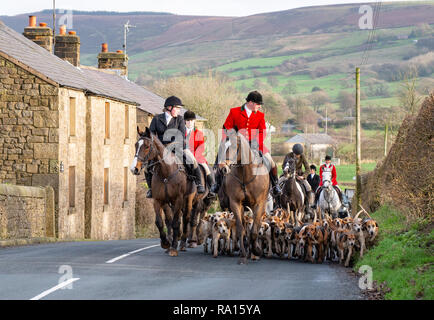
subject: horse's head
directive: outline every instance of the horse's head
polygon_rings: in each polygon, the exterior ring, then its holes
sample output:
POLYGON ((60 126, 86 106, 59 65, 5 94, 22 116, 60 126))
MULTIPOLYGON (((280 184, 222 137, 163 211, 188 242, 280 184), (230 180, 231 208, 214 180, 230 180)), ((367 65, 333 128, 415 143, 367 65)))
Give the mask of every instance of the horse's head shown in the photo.
POLYGON ((322 178, 323 182, 323 186, 330 191, 332 190, 331 177, 331 172, 326 171, 324 172, 323 173, 322 178))
POLYGON ((296 168, 296 159, 293 157, 289 157, 288 161, 284 169, 284 174, 286 178, 292 178, 295 176, 296 168))
POLYGON ((135 145, 135 156, 133 160, 132 164, 130 168, 131 172, 135 175, 139 175, 143 167, 149 160, 153 160, 156 155, 156 149, 154 146, 154 137, 148 128, 144 131, 140 131, 139 127, 137 127, 138 135, 139 133, 139 138, 135 145))

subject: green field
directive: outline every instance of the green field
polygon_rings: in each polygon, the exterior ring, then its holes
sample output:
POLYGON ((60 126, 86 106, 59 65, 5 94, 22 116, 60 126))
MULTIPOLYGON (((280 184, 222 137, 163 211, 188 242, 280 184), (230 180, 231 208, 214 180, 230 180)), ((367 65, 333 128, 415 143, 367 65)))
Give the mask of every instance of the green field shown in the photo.
MULTIPOLYGON (((336 166, 337 176, 337 180, 339 184, 343 183, 350 184, 354 184, 356 180, 353 180, 353 176, 354 178, 356 174, 355 164, 345 164, 347 165, 342 165, 336 166)), ((362 174, 371 171, 375 169, 376 165, 377 164, 373 162, 371 163, 362 163, 362 174)), ((278 174, 281 175, 282 171, 281 165, 282 164, 278 165, 278 174)), ((320 165, 316 164, 317 168, 317 174, 319 174, 319 169, 320 165)))
MULTIPOLYGON (((337 175, 337 179, 338 183, 355 183, 355 180, 353 180, 353 176, 354 178, 356 174, 356 171, 355 164, 347 164, 349 165, 344 165, 336 166, 337 175)), ((362 174, 371 171, 375 169, 376 165, 376 163, 372 162, 374 163, 362 163, 361 170, 362 168, 362 174)))
POLYGON ((379 235, 378 244, 367 252, 361 260, 356 256, 356 263, 353 271, 357 272, 361 266, 368 266, 372 268, 373 280, 380 284, 384 282, 391 291, 385 294, 385 299, 398 300, 412 300, 417 299, 430 300, 434 300, 434 272, 433 268, 434 262, 434 253, 431 244, 434 238, 434 231, 429 226, 429 220, 421 220, 408 223, 406 216, 402 213, 388 206, 383 206, 376 212, 370 215, 379 223, 379 235))

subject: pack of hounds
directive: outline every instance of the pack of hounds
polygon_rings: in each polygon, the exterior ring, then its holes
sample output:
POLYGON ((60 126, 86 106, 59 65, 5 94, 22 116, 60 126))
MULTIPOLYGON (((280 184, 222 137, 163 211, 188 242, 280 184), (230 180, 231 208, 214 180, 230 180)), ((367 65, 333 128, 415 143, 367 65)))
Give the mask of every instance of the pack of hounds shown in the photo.
MULTIPOLYGON (((316 212, 311 222, 304 223, 294 216, 293 212, 279 208, 269 214, 264 212, 261 217, 261 222, 258 234, 258 243, 264 257, 270 258, 276 256, 282 259, 298 259, 306 262, 321 263, 326 260, 337 261, 348 268, 352 254, 358 251, 360 256, 363 257, 364 252, 373 244, 378 234, 379 228, 377 222, 363 209, 353 217, 349 215, 344 218, 332 218, 326 214, 324 219, 318 219, 316 212), (360 217, 363 212, 368 216, 364 220, 360 217)), ((203 244, 205 254, 211 251, 215 259, 220 255, 232 255, 240 249, 238 240, 236 236, 236 221, 232 212, 217 212, 204 216, 201 220, 198 227, 198 245, 203 244)), ((246 243, 250 243, 249 239, 253 224, 252 210, 248 206, 244 214, 244 226, 246 243)))

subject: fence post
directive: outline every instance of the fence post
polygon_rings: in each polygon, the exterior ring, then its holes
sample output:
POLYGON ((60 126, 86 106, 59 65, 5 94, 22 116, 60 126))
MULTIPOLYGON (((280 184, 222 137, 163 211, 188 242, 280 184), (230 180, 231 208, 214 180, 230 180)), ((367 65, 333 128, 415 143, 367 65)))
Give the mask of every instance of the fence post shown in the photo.
POLYGON ((357 207, 355 212, 358 212, 360 210, 361 200, 361 126, 360 103, 360 68, 356 68, 356 195, 357 207))

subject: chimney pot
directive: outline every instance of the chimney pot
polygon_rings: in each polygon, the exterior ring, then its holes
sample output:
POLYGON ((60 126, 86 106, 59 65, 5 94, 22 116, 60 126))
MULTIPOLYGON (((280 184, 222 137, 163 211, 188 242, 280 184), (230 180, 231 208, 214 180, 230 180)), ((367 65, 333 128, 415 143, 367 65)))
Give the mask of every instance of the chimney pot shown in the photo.
POLYGON ((40 23, 38 27, 36 24, 36 16, 29 16, 29 26, 25 27, 23 34, 26 38, 32 41, 42 47, 46 49, 47 51, 52 52, 53 38, 53 33, 51 28, 47 27, 47 23, 40 23))
POLYGON ((59 35, 57 35, 55 39, 55 43, 54 54, 58 57, 64 60, 69 62, 76 67, 80 66, 80 37, 76 35, 76 31, 69 31, 67 36, 66 33, 66 26, 61 26, 61 30, 59 35))
POLYGON ((66 35, 66 25, 61 25, 60 28, 59 34, 62 35, 66 35))
POLYGON ((108 52, 108 44, 107 43, 103 43, 102 46, 102 52, 108 52))
POLYGON ((29 17, 29 27, 36 27, 36 16, 32 16, 34 15, 30 16, 29 17))

